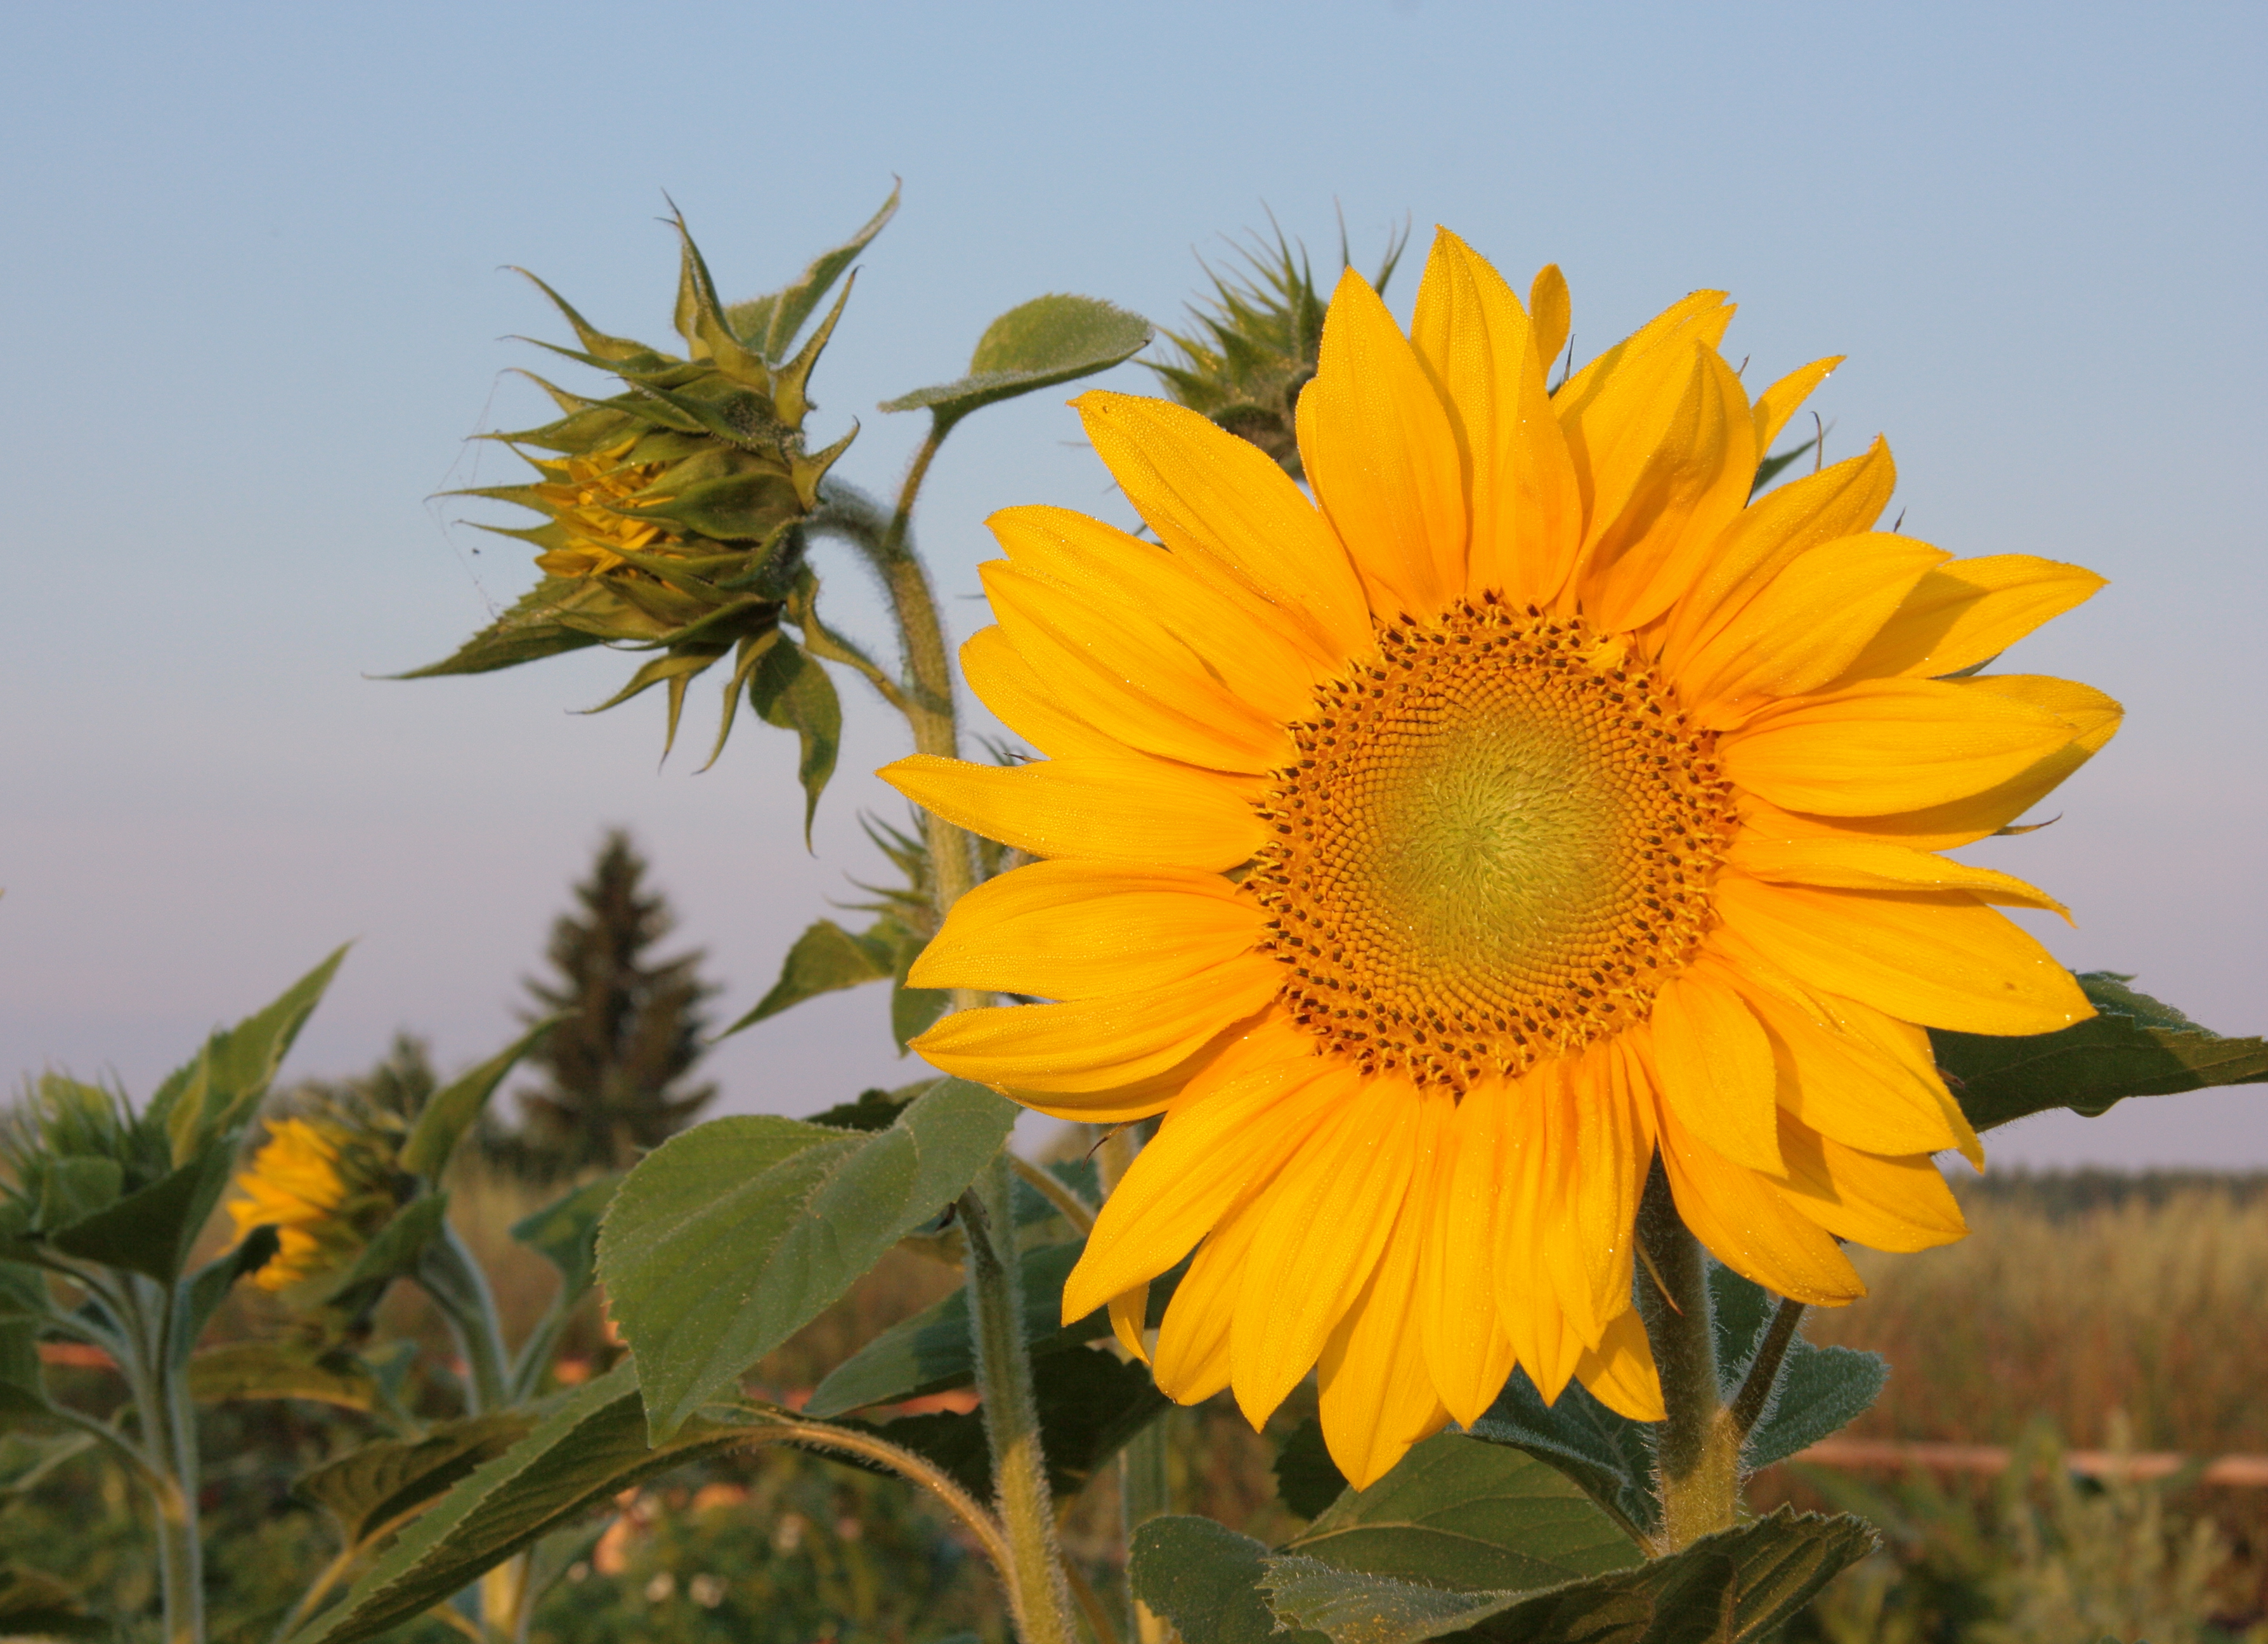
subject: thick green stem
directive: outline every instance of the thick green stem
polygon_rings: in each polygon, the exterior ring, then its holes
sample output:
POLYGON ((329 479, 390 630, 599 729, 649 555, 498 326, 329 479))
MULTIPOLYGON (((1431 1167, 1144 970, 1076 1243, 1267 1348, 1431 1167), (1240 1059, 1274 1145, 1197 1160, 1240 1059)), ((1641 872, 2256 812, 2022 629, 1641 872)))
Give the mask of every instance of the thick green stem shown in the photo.
POLYGON ((492 1290, 481 1266, 453 1227, 446 1221, 421 1259, 418 1279, 446 1320, 467 1362, 467 1415, 478 1416, 507 1408, 511 1401, 511 1360, 502 1339, 500 1322, 492 1290))
POLYGON ((1652 1168, 1638 1213, 1637 1234, 1650 1278, 1639 1286, 1640 1308, 1660 1381, 1667 1417, 1656 1433, 1657 1486, 1664 1512, 1655 1552, 1674 1552, 1704 1536, 1734 1526, 1740 1511, 1740 1434, 1720 1400, 1711 1299, 1702 1249, 1678 1215, 1660 1161, 1652 1168))
POLYGON ((1012 1178, 1003 1150, 959 1202, 968 1248, 973 1345, 996 1489, 996 1509, 1008 1543, 1012 1574, 1010 1596, 1019 1636, 1025 1644, 1072 1644, 1074 1635, 1034 1394, 1031 1365, 1023 1338, 1020 1277, 1013 1245, 1012 1178))
POLYGON ((165 1644, 202 1644, 205 1632, 203 1577, 197 1508, 199 1466, 194 1406, 188 1395, 186 1376, 175 1374, 170 1350, 173 1329, 174 1288, 131 1275, 116 1303, 129 1351, 121 1362, 142 1432, 141 1454, 145 1463, 158 1546, 165 1644))

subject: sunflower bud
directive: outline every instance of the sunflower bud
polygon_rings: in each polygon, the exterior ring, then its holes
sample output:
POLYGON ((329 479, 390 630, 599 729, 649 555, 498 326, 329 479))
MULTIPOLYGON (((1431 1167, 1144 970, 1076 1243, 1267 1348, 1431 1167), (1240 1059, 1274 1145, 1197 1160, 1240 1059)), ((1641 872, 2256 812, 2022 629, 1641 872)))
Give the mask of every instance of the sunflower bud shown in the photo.
MULTIPOLYGON (((1164 332, 1180 358, 1149 366, 1161 380, 1167 397, 1210 418, 1216 425, 1260 447, 1295 478, 1304 477, 1296 435, 1295 409, 1300 392, 1316 372, 1327 298, 1318 291, 1304 247, 1295 248, 1278 227, 1273 250, 1256 236, 1252 249, 1237 248, 1246 272, 1226 274, 1202 263, 1212 288, 1212 298, 1189 305, 1189 330, 1164 332)), ((1390 278, 1407 238, 1406 231, 1390 240, 1373 285, 1382 291, 1390 278)), ((1342 265, 1350 261, 1342 228, 1342 265)))
POLYGON ((486 437, 508 445, 536 470, 531 483, 453 492, 509 502, 541 516, 535 526, 484 528, 532 543, 543 581, 448 660, 401 677, 485 672, 600 643, 655 653, 600 710, 663 684, 668 696, 668 740, 673 742, 687 684, 728 652, 738 652, 725 697, 724 731, 729 731, 738 697, 781 638, 778 622, 806 583, 800 528, 817 506, 820 482, 858 431, 814 453, 805 448, 808 378, 849 298, 850 283, 799 350, 788 352, 824 294, 896 208, 895 195, 851 242, 821 258, 787 291, 727 309, 681 218, 681 277, 674 314, 683 356, 598 331, 544 282, 534 280, 575 331, 580 348, 541 346, 619 378, 624 391, 606 399, 588 399, 536 377, 562 415, 542 426, 486 437))
POLYGON ((254 1274, 254 1283, 272 1293, 346 1271, 413 1192, 416 1183, 397 1164, 408 1128, 401 1116, 349 1091, 312 1097, 298 1115, 262 1121, 269 1137, 233 1183, 239 1196, 226 1205, 239 1240, 261 1225, 274 1227, 279 1240, 277 1253, 254 1274))

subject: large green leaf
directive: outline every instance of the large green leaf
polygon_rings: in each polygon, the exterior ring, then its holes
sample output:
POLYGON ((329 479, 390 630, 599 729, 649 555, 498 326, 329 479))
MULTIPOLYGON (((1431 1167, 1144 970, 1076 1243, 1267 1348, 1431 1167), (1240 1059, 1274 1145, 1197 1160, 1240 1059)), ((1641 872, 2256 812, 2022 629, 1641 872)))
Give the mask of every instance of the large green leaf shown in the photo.
MULTIPOLYGON (((1041 1357, 1033 1365, 1035 1399, 1052 1491, 1064 1500, 1077 1493, 1129 1440, 1170 1408, 1172 1401, 1158 1390, 1146 1367, 1089 1349, 1041 1357)), ((990 1446, 981 1412, 942 1412, 904 1418, 868 1429, 937 1463, 981 1502, 994 1499, 990 1446)))
POLYGON ((917 390, 881 404, 885 412, 931 409, 939 431, 983 406, 1094 374, 1124 361, 1149 343, 1153 331, 1147 320, 1099 299, 1058 293, 1035 299, 1002 314, 987 328, 974 351, 968 374, 951 382, 917 390))
POLYGON ((186 1369, 190 1397, 200 1403, 246 1400, 298 1399, 366 1412, 379 1402, 378 1384, 368 1367, 350 1352, 313 1352, 281 1340, 254 1340, 222 1345, 190 1358, 186 1369))
MULTIPOLYGON (((925 1310, 877 1336, 819 1383, 806 1406, 806 1412, 821 1419, 860 1408, 895 1403, 969 1384, 976 1376, 966 1290, 955 1290, 925 1310)), ((1061 1319, 1063 1286, 1085 1248, 1082 1242, 1044 1246, 1023 1255, 1020 1266, 1024 1331, 1027 1350, 1036 1360, 1109 1336, 1112 1329, 1103 1309, 1066 1326, 1061 1319)), ((1183 1269, 1177 1267, 1152 1284, 1146 1322, 1157 1326, 1183 1269)))
POLYGON ((301 1478, 297 1491, 330 1513, 345 1547, 358 1547, 385 1534, 406 1516, 428 1506, 482 1464, 501 1456, 529 1434, 536 1422, 524 1412, 505 1412, 441 1425, 419 1439, 381 1441, 355 1449, 301 1478))
POLYGON ((1149 1609, 1174 1626, 1183 1644, 1330 1644, 1323 1633, 1280 1625, 1262 1588, 1270 1552, 1263 1543, 1238 1534, 1206 1517, 1167 1515, 1140 1524, 1132 1540, 1128 1575, 1132 1591, 1149 1609))
POLYGON ((167 1285, 180 1276, 195 1242, 231 1179, 237 1148, 232 1133, 210 1136, 202 1151, 164 1176, 91 1216, 54 1231, 48 1242, 63 1254, 143 1274, 167 1285))
POLYGON ((313 1618, 292 1637, 292 1644, 354 1644, 379 1636, 457 1592, 495 1566, 605 1504, 617 1493, 658 1473, 747 1441, 761 1427, 698 1420, 687 1422, 673 1441, 650 1448, 634 1372, 626 1363, 563 1401, 521 1441, 482 1464, 410 1524, 339 1603, 313 1618))
POLYGON ((556 1306, 563 1308, 589 1289, 596 1279, 597 1242, 602 1218, 623 1177, 613 1174, 582 1185, 511 1227, 512 1238, 543 1255, 562 1274, 563 1289, 556 1306))
POLYGON ((1604 1405, 1578 1382, 1571 1382, 1550 1406, 1524 1371, 1516 1368, 1494 1404, 1468 1431, 1475 1439, 1514 1448, 1558 1471, 1636 1535, 1651 1535, 1659 1523, 1659 1507, 1652 1490, 1653 1459, 1649 1424, 1635 1422, 1604 1405))
POLYGON ((669 1140, 630 1173, 604 1219, 599 1263, 615 1319, 634 1353, 654 1435, 666 1440, 701 1405, 727 1390, 745 1369, 841 1297, 893 1244, 954 1201, 1002 1145, 1020 1110, 981 1086, 946 1080, 912 1103, 888 1129, 867 1135, 774 1117, 733 1117, 703 1124, 669 1140))
POLYGON ((1838 1572, 1873 1549, 1874 1534, 1858 1519, 1799 1515, 1784 1507, 1763 1519, 1704 1538, 1674 1555, 1540 1591, 1465 1591, 1360 1572, 1295 1554, 1268 1559, 1262 1584, 1274 1614, 1288 1626, 1309 1629, 1336 1644, 1406 1644, 1452 1635, 1480 1644, 1742 1644, 1769 1638, 1838 1572))
POLYGON ((557 1026, 562 1018, 556 1015, 534 1025, 506 1049, 464 1073, 428 1099, 400 1154, 401 1168, 432 1181, 438 1180, 463 1134, 476 1120, 493 1092, 511 1070, 557 1026))
POLYGON ((166 1080, 145 1110, 144 1123, 163 1126, 171 1139, 173 1164, 183 1168, 198 1159, 217 1139, 231 1134, 252 1116, 285 1054, 323 995, 348 950, 343 944, 269 1006, 232 1028, 213 1034, 196 1058, 166 1080))
POLYGON ((1345 1569, 1464 1589, 1530 1589, 1627 1567, 1638 1562, 1639 1552, 1627 1534, 1559 1471, 1518 1450, 1454 1434, 1440 1434, 1418 1446, 1387 1476, 1364 1491, 1348 1493, 1285 1545, 1285 1551, 1345 1569))
POLYGON ((2175 1094, 2210 1087, 2268 1081, 2268 1042, 2257 1037, 2226 1038, 2198 1027, 2178 1010, 2127 987, 2128 977, 2093 971, 2077 978, 2099 1014, 2054 1034, 2017 1037, 1996 1037, 1931 1029, 1931 1038, 1940 1067, 1973 1127, 1981 1132, 2040 1111, 2064 1107, 2094 1117, 2126 1097, 2175 1094))
POLYGON ((796 732, 799 744, 798 778, 806 793, 805 834, 808 846, 817 803, 834 770, 840 744, 842 717, 839 696, 822 666, 784 638, 766 649, 748 675, 747 689, 751 708, 767 723, 796 732))
POLYGON ((777 982, 755 1006, 725 1030, 726 1036, 821 994, 894 977, 895 959, 893 945, 875 933, 854 934, 832 921, 821 919, 807 928, 789 950, 777 982))

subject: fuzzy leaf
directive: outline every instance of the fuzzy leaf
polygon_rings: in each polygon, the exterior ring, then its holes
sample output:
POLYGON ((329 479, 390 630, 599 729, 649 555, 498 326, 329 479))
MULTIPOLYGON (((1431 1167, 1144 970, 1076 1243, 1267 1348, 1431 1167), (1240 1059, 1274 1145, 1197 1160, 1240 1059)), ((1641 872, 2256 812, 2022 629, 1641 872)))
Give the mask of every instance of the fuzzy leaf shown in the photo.
POLYGON ((1571 1382, 1555 1403, 1548 1406, 1525 1372, 1516 1368, 1491 1409, 1468 1430, 1472 1438, 1521 1450, 1565 1475, 1635 1535, 1650 1534, 1657 1527, 1659 1508, 1651 1487, 1653 1460, 1649 1425, 1633 1421, 1605 1406, 1578 1382, 1571 1382))
POLYGON ((1280 1625, 1261 1587, 1270 1553, 1265 1544, 1200 1516, 1167 1515, 1143 1522, 1131 1540, 1129 1585, 1144 1604, 1173 1625, 1185 1644, 1331 1644, 1323 1633, 1280 1625))
POLYGON ((1971 1124, 1979 1132, 2059 1106, 2095 1117, 2126 1097, 2176 1094, 2208 1087, 2268 1081, 2268 1042, 2257 1037, 2226 1038, 2200 1028, 2179 1011, 2126 986, 2127 977, 2092 971, 2076 978, 2099 1014, 2053 1034, 2020 1037, 1993 1037, 1932 1029, 1930 1036, 1939 1065, 1971 1124))
POLYGON ((839 696, 822 667, 794 645, 784 641, 770 646, 749 675, 747 689, 751 708, 768 723, 797 732, 800 748, 798 777, 806 796, 805 830, 807 847, 817 802, 835 768, 840 741, 842 717, 839 696))
POLYGON ((614 1495, 652 1475, 744 1443, 755 1429, 693 1420, 668 1445, 649 1447, 634 1371, 627 1363, 584 1387, 552 1411, 527 1436, 484 1463, 414 1521, 338 1603, 314 1618, 292 1636, 291 1644, 356 1644, 378 1637, 463 1589, 485 1571, 607 1503, 614 1495))
POLYGON ((1393 1471, 1366 1490, 1346 1493, 1285 1545, 1285 1552, 1321 1559, 1336 1567, 1468 1589, 1539 1588, 1630 1567, 1641 1556, 1631 1538, 1574 1485, 1549 1465, 1513 1449, 1454 1434, 1441 1434, 1416 1447, 1393 1471))
POLYGON ((384 1534, 405 1515, 430 1504, 482 1464, 506 1452, 532 1431, 535 1421, 523 1412, 504 1412, 439 1425, 418 1440, 379 1441, 356 1449, 303 1477, 296 1487, 299 1494, 324 1508, 331 1515, 345 1546, 357 1547, 384 1534))
POLYGON ((232 1133, 252 1117, 281 1062, 331 982, 348 949, 343 944, 268 1006, 231 1028, 212 1034, 196 1059, 166 1079, 144 1110, 144 1124, 164 1126, 171 1142, 173 1165, 181 1168, 200 1156, 215 1139, 232 1133))
POLYGON ((777 981, 755 1006, 725 1030, 724 1037, 783 1012, 795 1005, 825 993, 894 977, 894 955, 888 946, 870 934, 856 936, 831 920, 820 920, 806 929, 787 953, 777 981))
MULTIPOLYGON (((976 1376, 966 1292, 958 1288, 923 1312, 876 1336, 821 1382, 805 1406, 806 1414, 823 1419, 869 1406, 895 1403, 969 1384, 976 1376)), ((1025 1343, 1035 1360, 1108 1337, 1112 1331, 1104 1309, 1067 1325, 1061 1323, 1062 1287, 1084 1249, 1083 1242, 1051 1245, 1025 1253, 1020 1263, 1025 1343)), ((1156 1326, 1184 1268, 1177 1267, 1152 1283, 1146 1323, 1156 1326)))
POLYGON ((988 404, 1096 373, 1124 361, 1150 343, 1153 330, 1146 320, 1100 299, 1060 294, 1037 298, 1002 314, 987 328, 974 352, 968 374, 952 382, 918 390, 881 404, 886 412, 930 408, 940 430, 988 404))
POLYGON ((432 1096, 423 1107, 398 1160, 402 1169, 437 1182, 463 1134, 476 1121, 490 1095, 512 1068, 556 1027, 561 1018, 555 1016, 535 1025, 506 1049, 467 1072, 432 1096))
POLYGON ((1004 1098, 964 1080, 947 1080, 918 1099, 888 1129, 868 1136, 770 1117, 716 1119, 674 1138, 643 1161, 626 1178, 603 1222, 599 1260, 616 1321, 634 1353, 649 1417, 657 1440, 673 1435, 699 1406, 730 1389, 740 1374, 843 1295, 894 1243, 950 1204, 999 1149, 1019 1110, 1004 1098))

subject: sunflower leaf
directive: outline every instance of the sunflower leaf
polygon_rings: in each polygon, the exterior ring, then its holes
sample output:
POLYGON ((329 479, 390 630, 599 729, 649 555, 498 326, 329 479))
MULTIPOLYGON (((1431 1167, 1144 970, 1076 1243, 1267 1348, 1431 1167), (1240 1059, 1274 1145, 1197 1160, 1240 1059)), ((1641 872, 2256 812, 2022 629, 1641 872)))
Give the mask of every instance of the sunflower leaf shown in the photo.
POLYGON ((1189 1515, 1153 1518, 1138 1527, 1132 1542, 1128 1580, 1136 1596, 1152 1611, 1172 1624, 1186 1644, 1330 1644, 1325 1633, 1281 1626, 1261 1586, 1270 1552, 1265 1544, 1235 1533, 1210 1519, 1189 1515))
POLYGON ((342 1352, 320 1354, 297 1350, 279 1341, 248 1341, 218 1345, 190 1359, 186 1368, 191 1398, 202 1404, 234 1400, 300 1399, 366 1412, 379 1402, 378 1385, 367 1366, 351 1353, 342 1352))
POLYGON ((896 1242, 951 1204, 1002 1145, 1019 1110, 1004 1098, 964 1080, 946 1080, 917 1100, 886 1130, 866 1135, 768 1116, 718 1119, 680 1134, 647 1156, 625 1179, 602 1223, 598 1259, 616 1320, 634 1353, 655 1438, 666 1441, 703 1404, 728 1390, 741 1372, 840 1297, 896 1242))
POLYGON ((580 1186, 511 1227, 512 1239, 542 1255, 562 1275, 562 1291, 552 1304, 556 1309, 569 1305, 590 1288, 596 1278, 598 1235, 602 1218, 623 1177, 613 1174, 580 1186))
POLYGON ((2257 1037, 2228 1038, 2201 1028, 2177 1010, 2125 985, 2131 978, 2107 972, 2089 972, 2076 978, 2099 1014, 2055 1033, 2020 1037, 1995 1037, 1933 1029, 1929 1033, 1939 1065, 1971 1124, 1980 1132, 2036 1113, 2063 1107, 2095 1117, 2127 1097, 2169 1095, 2210 1087, 2268 1081, 2268 1042, 2257 1037))
POLYGON ((1523 1451, 1565 1476, 1634 1536, 1650 1535, 1658 1526, 1660 1508, 1653 1492, 1653 1454, 1651 1426, 1620 1415, 1596 1399, 1579 1382, 1570 1382, 1555 1403, 1547 1405, 1525 1372, 1516 1368, 1491 1408, 1467 1431, 1472 1438, 1523 1451))
POLYGON ((798 778, 806 795, 805 832, 807 847, 818 800, 835 768, 841 735, 842 712, 837 691, 821 664, 791 643, 771 645, 749 675, 747 687, 750 706, 766 722, 797 733, 800 748, 798 778))
POLYGON ((733 1023, 719 1037, 732 1035, 821 994, 894 977, 895 962, 890 946, 873 931, 855 935, 831 920, 821 919, 806 929, 788 951, 775 984, 747 1014, 733 1023))
POLYGON ((345 1547, 358 1547, 388 1530, 405 1515, 437 1499, 483 1463, 504 1453, 529 1434, 535 1423, 524 1412, 506 1412, 440 1425, 416 1440, 379 1441, 360 1447, 301 1478, 296 1493, 324 1508, 333 1519, 345 1547))
POLYGON ((880 405, 885 412, 930 409, 940 431, 985 405, 1094 374, 1121 363, 1148 345, 1153 334, 1148 321, 1100 299, 1056 293, 1035 299, 999 315, 984 331, 973 353, 968 374, 951 382, 914 391, 880 405))
MULTIPOLYGON (((804 1407, 806 1414, 823 1419, 874 1405, 895 1403, 969 1384, 976 1375, 966 1292, 957 1289, 924 1311, 878 1335, 822 1381, 804 1407)), ((1103 1309, 1066 1325, 1060 1321, 1063 1286, 1085 1247, 1081 1242, 1048 1245, 1024 1254, 1020 1266, 1026 1345, 1035 1360, 1109 1336, 1111 1328, 1103 1309)), ((1146 1323, 1157 1326, 1184 1268, 1176 1267, 1151 1284, 1146 1323)))
POLYGON ((1299 1555, 1265 1559, 1260 1585, 1278 1623, 1319 1633, 1334 1644, 1410 1644, 1450 1634, 1481 1644, 1741 1644, 1770 1637, 1838 1572, 1874 1548, 1874 1533, 1856 1518, 1798 1515, 1784 1506, 1763 1519, 1703 1538, 1677 1553, 1553 1587, 1526 1590, 1456 1589, 1337 1566, 1299 1555))

